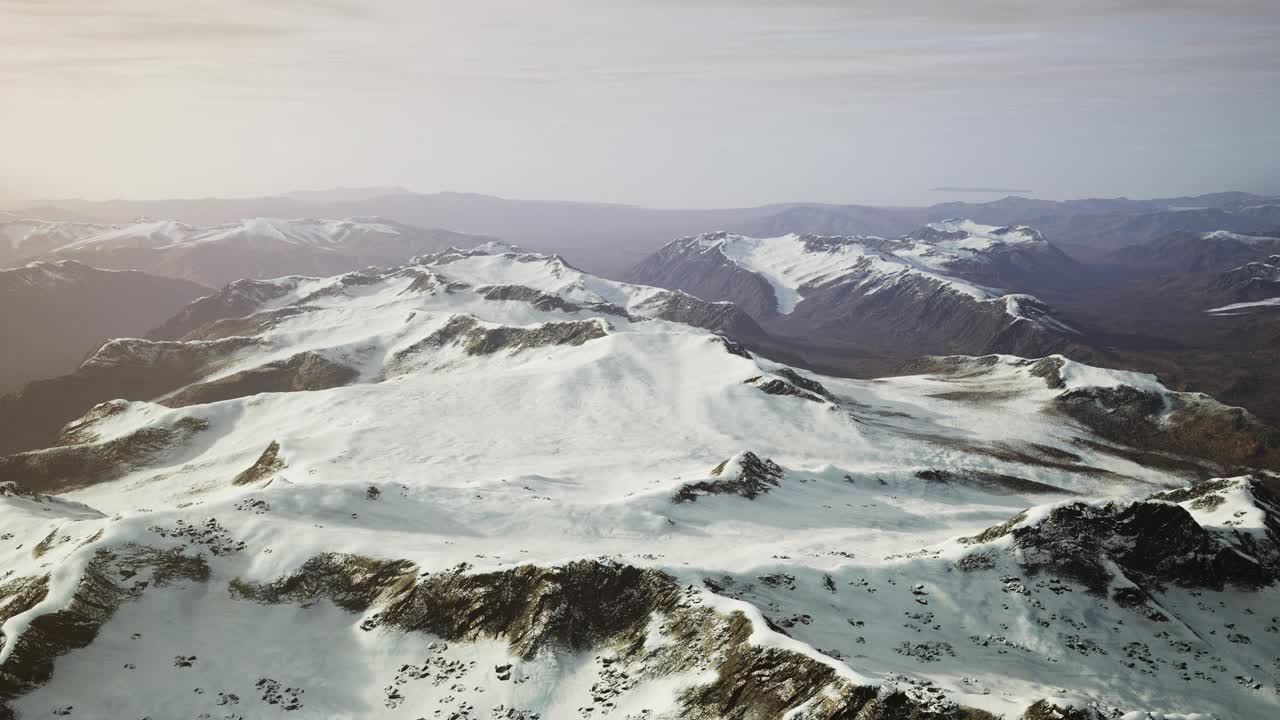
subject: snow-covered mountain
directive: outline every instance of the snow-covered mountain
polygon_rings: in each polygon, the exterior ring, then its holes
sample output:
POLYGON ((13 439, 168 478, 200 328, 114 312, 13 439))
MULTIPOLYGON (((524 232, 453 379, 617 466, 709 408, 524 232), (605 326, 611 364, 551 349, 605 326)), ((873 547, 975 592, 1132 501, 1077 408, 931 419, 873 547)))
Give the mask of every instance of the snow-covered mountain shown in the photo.
POLYGON ((0 265, 9 265, 30 258, 35 258, 95 234, 109 232, 120 226, 105 224, 34 220, 26 220, 14 217, 0 217, 0 265))
POLYGON ((1223 273, 1213 280, 1212 295, 1217 306, 1209 311, 1216 314, 1244 312, 1255 309, 1280 305, 1280 255, 1273 255, 1263 261, 1251 262, 1223 273))
POLYGON ((133 272, 99 270, 71 261, 32 263, 22 267, 0 271, 0 359, 0 396, 31 380, 71 372, 88 353, 109 338, 142 334, 210 290, 186 281, 133 272))
POLYGON ((1280 672, 1275 659, 1280 502, 1263 468, 1280 468, 1275 432, 1207 397, 1170 392, 1152 376, 1091 368, 1064 358, 938 357, 916 375, 867 382, 813 376, 754 355, 721 332, 740 315, 734 306, 584 275, 558 258, 489 246, 426 256, 392 270, 238 283, 189 307, 153 340, 113 340, 87 361, 80 375, 123 386, 122 378, 151 376, 153 401, 104 401, 64 428, 53 447, 0 458, 0 717, 631 718, 809 718, 1088 718, 1151 710, 1172 719, 1268 717, 1280 710, 1280 672))
POLYGON ((118 225, 22 220, 0 224, 0 265, 32 259, 73 259, 93 266, 115 269, 136 269, 160 275, 178 277, 214 287, 243 278, 266 278, 289 274, 329 275, 369 266, 401 263, 416 254, 484 242, 483 238, 440 230, 426 230, 378 218, 356 218, 340 220, 252 218, 213 226, 195 226, 170 220, 146 220, 118 225))
POLYGON ((1121 248, 1110 255, 1113 262, 1157 274, 1220 273, 1280 253, 1280 237, 1262 234, 1247 234, 1219 230, 1208 232, 1173 232, 1146 243, 1121 248))
POLYGON ((1223 229, 1243 233, 1266 233, 1280 227, 1280 198, 1234 192, 1152 199, 1100 198, 1060 201, 1011 196, 988 202, 947 202, 927 207, 883 207, 802 202, 744 208, 658 209, 630 205, 523 200, 454 192, 419 194, 396 188, 358 188, 263 197, 90 202, 81 200, 58 200, 22 211, 18 215, 124 223, 140 216, 173 218, 197 224, 214 224, 261 216, 385 217, 420 227, 440 227, 495 237, 563 254, 589 271, 619 276, 674 238, 716 227, 752 237, 773 237, 790 234, 898 236, 928 223, 962 216, 992 226, 1032 225, 1062 248, 1094 260, 1123 245, 1145 242, 1179 230, 1201 232, 1223 229))
POLYGON ((1030 227, 989 227, 962 219, 934 223, 902 237, 784 235, 770 238, 756 238, 720 232, 689 237, 670 243, 631 271, 630 281, 680 289, 705 299, 732 301, 776 334, 797 337, 821 337, 857 342, 871 337, 888 338, 910 352, 1002 352, 1040 354, 1069 348, 1076 331, 1053 317, 1050 307, 1019 289, 1030 278, 1046 278, 1066 274, 1077 266, 1030 227))
MULTIPOLYGON (((275 322, 314 308, 323 297, 362 293, 361 286, 381 283, 382 271, 370 270, 329 278, 293 276, 268 280, 241 280, 193 303, 149 333, 150 341, 124 339, 106 344, 70 375, 32 384, 17 396, 0 398, 0 424, 8 430, 0 436, 0 453, 41 447, 53 441, 60 427, 97 403, 116 398, 152 400, 196 380, 211 369, 223 366, 236 352, 257 358, 258 344, 244 339, 275 322), (210 341, 193 343, 171 342, 186 339, 210 341)), ((615 283, 582 273, 557 256, 540 256, 514 252, 510 247, 491 242, 474 249, 456 249, 418 258, 419 264, 399 270, 416 281, 414 292, 431 290, 440 275, 435 268, 450 267, 450 284, 473 282, 482 288, 486 299, 531 303, 538 308, 568 309, 582 302, 607 314, 633 312, 692 324, 745 339, 763 335, 757 323, 729 303, 707 303, 680 292, 615 283), (471 274, 459 279, 456 274, 475 266, 471 274), (526 273, 538 289, 531 289, 525 281, 526 273), (485 263, 498 265, 491 273, 485 263)), ((317 364, 308 362, 303 370, 313 370, 317 364)))

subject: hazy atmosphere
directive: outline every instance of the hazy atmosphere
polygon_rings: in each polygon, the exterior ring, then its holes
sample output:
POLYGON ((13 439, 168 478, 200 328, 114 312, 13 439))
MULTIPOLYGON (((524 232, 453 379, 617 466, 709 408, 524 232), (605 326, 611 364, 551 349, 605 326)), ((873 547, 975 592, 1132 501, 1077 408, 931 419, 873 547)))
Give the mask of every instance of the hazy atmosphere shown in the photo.
POLYGON ((1024 190, 1045 197, 1184 195, 1222 189, 1280 192, 1274 159, 1280 154, 1280 4, 1270 0, 1033 3, 876 0, 870 2, 726 0, 655 1, 231 0, 215 3, 174 0, 0 0, 0 157, 0 205, 47 197, 136 198, 251 195, 344 185, 401 185, 420 192, 458 190, 527 198, 611 201, 671 207, 735 206, 794 200, 921 205, 973 194, 963 189, 1024 190))

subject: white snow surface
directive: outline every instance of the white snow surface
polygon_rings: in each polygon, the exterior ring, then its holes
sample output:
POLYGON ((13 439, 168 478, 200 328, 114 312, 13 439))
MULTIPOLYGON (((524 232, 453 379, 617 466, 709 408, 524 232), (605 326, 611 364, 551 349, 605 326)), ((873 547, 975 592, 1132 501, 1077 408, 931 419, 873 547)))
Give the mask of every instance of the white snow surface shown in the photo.
POLYGON ((1044 239, 1039 232, 1028 226, 996 226, 981 224, 969 219, 958 218, 931 223, 927 227, 949 233, 965 233, 968 237, 956 241, 956 247, 966 247, 972 249, 986 249, 997 243, 1012 244, 1043 243, 1044 239))
POLYGON ((1280 238, 1273 236, 1265 236, 1251 235, 1222 230, 1218 230, 1204 233, 1200 236, 1204 239, 1233 240, 1240 242, 1251 244, 1270 243, 1277 242, 1280 238))
POLYGON ((61 252, 83 256, 88 252, 104 252, 124 250, 166 250, 216 243, 220 245, 246 245, 254 247, 299 246, 322 250, 333 250, 355 241, 390 240, 414 230, 381 218, 316 219, 248 218, 218 225, 193 225, 170 220, 141 219, 131 223, 113 224, 58 222, 54 220, 14 220, 0 224, 0 239, 9 251, 22 255, 55 255, 61 252))
POLYGON ((28 263, 22 268, 7 270, 0 270, 4 274, 30 286, 50 288, 74 283, 76 280, 73 273, 67 271, 74 269, 64 262, 55 263, 43 262, 28 263))
POLYGON ((1212 314, 1239 314, 1245 312, 1251 312, 1268 308, 1280 306, 1280 297, 1276 297, 1258 301, 1236 303, 1210 309, 1205 312, 1212 314))
POLYGON ((56 247, 63 246, 98 233, 109 232, 116 227, 110 225, 59 221, 19 220, 0 221, 0 239, 7 250, 14 251, 23 249, 30 244, 38 244, 56 247))
MULTIPOLYGON (((340 220, 306 219, 250 218, 208 227, 190 225, 172 220, 148 220, 113 226, 79 226, 67 234, 78 236, 72 241, 58 246, 59 251, 100 251, 127 248, 163 249, 177 246, 235 242, 277 243, 323 248, 339 245, 358 235, 375 235, 394 236, 401 233, 401 229, 392 223, 377 219, 348 219, 340 220)), ((67 223, 54 223, 46 227, 34 227, 31 233, 46 232, 69 227, 67 223)))
POLYGON ((1091 387, 1108 388, 1127 386, 1143 391, 1164 395, 1170 391, 1153 374, 1096 367, 1073 361, 1063 355, 1055 355, 1062 363, 1059 373, 1065 388, 1069 390, 1091 387))
POLYGON ((914 273, 930 276, 977 300, 991 299, 991 291, 969 283, 930 272, 923 264, 909 262, 897 256, 872 249, 852 239, 829 251, 815 252, 806 249, 803 236, 790 234, 772 238, 755 238, 739 235, 728 235, 710 247, 718 247, 725 256, 748 271, 759 275, 769 282, 774 291, 779 314, 790 314, 803 298, 802 288, 840 280, 859 269, 868 269, 869 282, 914 273))
MULTIPOLYGON (((290 294, 259 309, 303 303, 312 309, 278 320, 217 375, 221 376, 310 350, 360 369, 358 382, 331 390, 264 394, 183 408, 134 401, 92 425, 102 441, 186 417, 209 423, 189 441, 116 479, 69 492, 50 504, 0 493, 0 570, 19 577, 50 573, 49 598, 0 627, 7 638, 18 638, 34 617, 64 605, 95 550, 130 542, 204 550, 154 530, 214 519, 244 551, 209 557, 210 581, 153 589, 120 609, 90 646, 58 658, 51 683, 13 701, 24 719, 74 707, 71 717, 182 717, 419 718, 471 704, 474 718, 499 717, 497 706, 535 710, 545 719, 578 717, 600 678, 600 661, 588 655, 518 660, 498 641, 439 644, 430 636, 359 630, 362 618, 323 601, 314 607, 266 606, 227 597, 229 579, 274 580, 322 551, 408 559, 430 572, 467 562, 480 571, 601 556, 664 570, 691 586, 715 577, 732 588, 723 597, 702 591, 702 602, 755 617, 753 641, 811 655, 848 678, 891 686, 930 681, 957 702, 1016 717, 1034 700, 1105 701, 1139 717, 1272 718, 1280 709, 1275 691, 1248 689, 1233 674, 1274 681, 1275 638, 1260 629, 1280 598, 1276 591, 1193 593, 1172 587, 1158 599, 1179 621, 1158 623, 1084 593, 1047 591, 1047 578, 1022 578, 1033 594, 1012 593, 996 577, 1020 572, 1007 558, 996 572, 962 573, 953 564, 973 548, 958 542, 1031 506, 1067 501, 1069 492, 1100 499, 1142 496, 1186 481, 1085 443, 1088 431, 1046 410, 1055 394, 1025 361, 1007 356, 980 373, 859 380, 817 377, 836 402, 770 395, 743 381, 784 369, 764 358, 733 355, 708 331, 675 323, 596 311, 540 310, 525 302, 484 300, 476 288, 509 283, 531 287, 578 304, 611 303, 641 314, 645 302, 666 291, 604 280, 577 271, 559 259, 492 247, 498 254, 463 250, 380 276, 375 283, 343 285, 340 277, 282 279, 290 294), (489 327, 539 328, 550 322, 603 322, 607 334, 575 346, 550 346, 472 356, 452 344, 425 350, 393 366, 392 357, 464 314, 489 327), (780 486, 753 500, 726 494, 673 504, 671 495, 685 483, 711 479, 711 467, 748 450, 785 470, 780 486), (386 702, 398 667, 431 659, 476 664, 455 682, 407 684, 402 704, 386 702), (916 473, 937 468, 1017 476, 1060 489, 1046 494, 923 480, 916 473), (267 481, 236 487, 230 481, 275 440, 287 465, 267 481), (267 704, 255 682, 264 677, 305 692, 295 713, 267 704), (1176 642, 1206 653, 1193 669, 1222 666, 1207 679, 1178 677, 1176 642), (1135 642, 1162 659, 1149 674, 1128 658, 1135 642), (1257 630, 1251 646, 1228 643, 1223 622, 1257 630), (520 684, 496 679, 493 667, 508 662, 520 684), (408 289, 425 273, 440 281, 429 292, 408 289), (39 558, 30 548, 51 533, 57 541, 39 558), (766 628, 764 616, 788 628, 789 638, 766 628), (1019 461, 1008 450, 1044 457, 1044 462, 1019 461), (191 667, 175 666, 177 656, 199 656, 191 667)), ((671 717, 680 689, 710 681, 697 674, 670 677, 623 694, 609 717, 671 717)), ((791 286, 828 273, 778 242, 736 247, 744 262, 768 263, 791 286)), ((1067 387, 1127 385, 1161 391, 1153 377, 1064 363, 1067 387)))

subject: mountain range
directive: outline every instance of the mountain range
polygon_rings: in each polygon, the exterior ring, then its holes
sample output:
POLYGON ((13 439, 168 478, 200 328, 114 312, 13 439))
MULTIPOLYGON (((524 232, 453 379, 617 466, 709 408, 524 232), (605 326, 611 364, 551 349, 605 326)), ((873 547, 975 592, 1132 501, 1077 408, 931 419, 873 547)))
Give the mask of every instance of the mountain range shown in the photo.
POLYGON ((1274 323, 1280 295, 1269 258, 1280 248, 1280 240, 1268 235, 1250 236, 1224 231, 1205 233, 1178 232, 1113 253, 1107 264, 1082 263, 1062 251, 1039 230, 1028 226, 989 226, 966 218, 938 221, 896 237, 796 235, 757 237, 721 232, 676 239, 640 263, 625 276, 630 281, 680 289, 703 298, 733 302, 758 321, 770 337, 752 346, 776 358, 824 372, 865 377, 897 373, 918 355, 1004 353, 1027 356, 1057 353, 1110 367, 1157 372, 1173 388, 1204 391, 1275 420, 1280 418, 1280 396, 1261 390, 1280 380, 1274 353, 1280 348, 1280 328, 1274 323))
POLYGON ((140 217, 167 218, 198 225, 233 223, 247 217, 379 217, 418 227, 447 228, 460 232, 494 237, 542 251, 563 254, 588 271, 617 278, 674 238, 718 230, 759 238, 796 234, 898 236, 930 223, 960 217, 995 226, 1030 225, 1065 251, 1091 262, 1123 246, 1144 243, 1175 231, 1224 231, 1264 234, 1280 229, 1280 198, 1237 192, 1143 200, 1119 198, 1054 201, 1013 196, 986 203, 947 202, 927 207, 894 207, 796 202, 743 208, 658 209, 616 204, 517 200, 469 193, 413 193, 400 188, 358 188, 251 198, 220 198, 90 202, 81 200, 53 200, 14 210, 16 216, 98 223, 129 223, 140 217))
MULTIPOLYGON (((987 719, 1268 717, 1280 709, 1280 671, 1273 658, 1280 557, 1280 433, 1254 416, 1200 394, 1176 392, 1150 374, 1098 368, 1066 357, 950 356, 920 359, 909 375, 868 380, 827 377, 777 362, 749 349, 762 327, 734 304, 593 276, 557 256, 491 243, 426 254, 392 267, 334 275, 241 280, 193 303, 145 337, 107 341, 72 374, 38 386, 73 401, 67 424, 0 459, 0 717, 141 717, 630 718, 987 719)), ((947 297, 966 294, 953 261, 1004 243, 1041 243, 1030 231, 963 226, 885 242, 788 239, 784 244, 703 235, 688 244, 756 268, 786 268, 765 278, 778 316, 799 311, 828 267, 857 268, 872 282, 897 274, 947 297), (831 263, 816 269, 796 247, 831 263)))
POLYGON ((1271 199, 1237 193, 1160 200, 1004 201, 901 209, 797 203, 735 210, 677 210, 412 193, 399 188, 346 188, 247 200, 60 203, 7 215, 0 224, 0 330, 14 390, 0 401, 0 717, 353 717, 481 719, 1101 720, 1266 718, 1280 710, 1280 669, 1274 656, 1280 564, 1280 368, 1280 248, 1271 199))
POLYGON ((140 270, 157 275, 180 278, 214 287, 245 278, 266 278, 299 273, 329 275, 374 265, 399 263, 416 254, 487 241, 444 230, 426 230, 379 218, 353 218, 338 220, 251 218, 209 226, 196 226, 170 219, 108 224, 39 220, 16 220, 0 223, 0 265, 33 260, 73 260, 99 268, 140 270))
POLYGON ((1223 272, 1280 253, 1280 231, 1274 235, 1250 235, 1218 230, 1210 232, 1177 231, 1144 243, 1124 247, 1111 253, 1110 260, 1115 264, 1136 269, 1151 275, 1175 275, 1223 272))
POLYGON ((948 220, 900 237, 786 235, 762 239, 719 232, 673 241, 631 271, 629 281, 680 289, 705 299, 732 301, 777 336, 885 346, 905 355, 958 352, 981 354, 992 352, 1031 355, 1045 354, 1068 348, 1077 332, 1056 319, 1046 305, 1019 290, 1042 277, 1047 284, 1076 270, 1076 263, 1051 245, 1033 228, 984 226, 967 220, 948 220), (888 344, 871 339, 894 336, 888 344))

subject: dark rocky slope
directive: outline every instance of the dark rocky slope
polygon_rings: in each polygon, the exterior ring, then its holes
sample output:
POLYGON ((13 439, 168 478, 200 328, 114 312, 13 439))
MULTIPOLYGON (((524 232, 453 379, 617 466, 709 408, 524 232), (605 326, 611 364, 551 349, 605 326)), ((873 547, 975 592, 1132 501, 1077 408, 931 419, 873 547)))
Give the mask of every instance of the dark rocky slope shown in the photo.
POLYGON ((0 398, 0 426, 7 430, 0 435, 0 455, 53 444, 61 428, 99 403, 117 399, 134 400, 152 400, 190 383, 222 366, 237 352, 254 344, 254 339, 240 337, 209 343, 152 342, 143 340, 119 340, 108 343, 72 373, 58 378, 33 382, 18 392, 0 398))
POLYGON ((195 283, 136 272, 119 272, 96 269, 76 262, 65 261, 56 263, 39 263, 0 272, 0 348, 0 395, 17 389, 28 382, 69 372, 92 350, 110 338, 138 336, 210 290, 195 283))
POLYGON ((1114 251, 1108 259, 1117 264, 1134 268, 1150 274, 1174 274, 1219 273, 1280 253, 1280 238, 1263 234, 1247 235, 1225 232, 1203 232, 1179 231, 1162 236, 1149 242, 1125 247, 1114 251))
POLYGON ((1145 605, 1154 594, 1171 585, 1220 591, 1229 586, 1248 589, 1270 585, 1280 579, 1280 498, 1260 480, 1248 478, 1210 480, 1185 489, 1158 493, 1143 501, 1094 504, 1079 502, 1053 507, 1048 514, 1031 520, 1025 512, 964 541, 979 547, 1009 537, 1019 563, 1031 575, 1051 574, 1072 579, 1096 594, 1114 594, 1122 605, 1145 605), (1235 494, 1247 499, 1239 512, 1255 509, 1265 514, 1261 535, 1204 524, 1192 512, 1212 512, 1235 494))
POLYGON ((1280 297, 1280 255, 1272 255, 1266 259, 1248 263, 1220 274, 1214 278, 1210 286, 1211 304, 1217 307, 1239 303, 1256 302, 1280 297))

